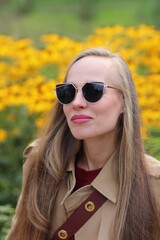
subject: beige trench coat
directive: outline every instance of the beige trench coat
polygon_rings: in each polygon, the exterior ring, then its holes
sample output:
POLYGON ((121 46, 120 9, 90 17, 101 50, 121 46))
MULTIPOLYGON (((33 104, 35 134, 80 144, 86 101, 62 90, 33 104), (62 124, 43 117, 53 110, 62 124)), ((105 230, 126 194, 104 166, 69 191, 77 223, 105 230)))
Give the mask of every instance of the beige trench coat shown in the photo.
MULTIPOLYGON (((116 159, 110 158, 101 171, 91 184, 92 185, 85 186, 72 193, 76 182, 75 178, 74 167, 74 163, 71 164, 67 171, 64 179, 60 186, 55 205, 53 211, 53 219, 52 234, 57 230, 91 193, 95 189, 101 193, 108 199, 102 206, 83 226, 75 235, 75 240, 85 240, 83 239, 92 240, 109 240, 109 231, 114 219, 115 215, 116 205, 118 194, 118 184, 116 181, 116 159)), ((146 156, 146 162, 152 182, 157 203, 159 205, 158 209, 160 209, 160 162, 151 157, 146 156)))
MULTIPOLYGON (((109 240, 109 231, 114 219, 118 194, 118 184, 116 180, 116 160, 113 155, 106 163, 101 171, 91 184, 83 187, 72 193, 76 182, 74 168, 74 162, 73 160, 66 172, 66 174, 61 184, 60 184, 56 200, 53 209, 52 220, 53 224, 51 230, 51 236, 67 219, 80 205, 91 193, 95 189, 102 193, 108 200, 101 206, 98 210, 83 226, 75 235, 75 240, 85 240, 83 239, 92 240, 109 240)), ((147 167, 151 180, 154 191, 155 196, 158 207, 160 210, 160 162, 155 159, 151 157, 146 155, 146 163, 147 167)), ((24 165, 24 182, 25 180, 25 168, 28 168, 30 164, 29 165, 28 159, 24 165)), ((25 150, 25 156, 30 150, 34 144, 25 150)))

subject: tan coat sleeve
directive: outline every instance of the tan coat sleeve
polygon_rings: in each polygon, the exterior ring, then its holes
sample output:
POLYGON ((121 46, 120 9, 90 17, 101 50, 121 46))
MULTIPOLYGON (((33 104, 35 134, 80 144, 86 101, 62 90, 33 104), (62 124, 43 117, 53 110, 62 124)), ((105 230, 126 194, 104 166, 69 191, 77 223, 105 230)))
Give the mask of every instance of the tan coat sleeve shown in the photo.
POLYGON ((155 158, 148 155, 145 155, 145 162, 147 170, 148 170, 148 174, 151 176, 152 176, 157 179, 160 179, 160 160, 155 159, 155 158))
POLYGON ((147 171, 148 169, 148 173, 150 177, 151 182, 151 186, 154 194, 154 198, 155 198, 159 214, 160 216, 160 161, 148 155, 145 156, 147 171))
POLYGON ((29 173, 31 168, 32 168, 32 166, 34 163, 34 161, 30 159, 29 155, 36 145, 38 144, 39 140, 40 139, 36 140, 30 144, 26 147, 23 153, 23 155, 26 159, 23 165, 23 184, 24 186, 26 179, 27 181, 28 173, 29 173))

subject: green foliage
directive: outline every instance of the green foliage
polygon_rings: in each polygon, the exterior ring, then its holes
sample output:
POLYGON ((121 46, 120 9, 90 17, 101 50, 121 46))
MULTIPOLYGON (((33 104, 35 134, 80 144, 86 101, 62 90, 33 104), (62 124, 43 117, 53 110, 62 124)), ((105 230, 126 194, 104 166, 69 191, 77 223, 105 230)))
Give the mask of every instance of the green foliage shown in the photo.
POLYGON ((20 193, 22 174, 23 157, 22 155, 25 148, 31 140, 35 138, 35 134, 37 130, 35 123, 35 114, 29 114, 27 110, 22 106, 13 107, 7 108, 0 112, 0 128, 5 129, 8 134, 7 138, 4 142, 0 142, 0 239, 4 240, 8 232, 14 211, 14 207, 16 206, 18 197, 20 193))
POLYGON ((5 240, 5 238, 9 230, 11 223, 12 218, 14 213, 14 209, 9 205, 3 205, 5 206, 0 206, 0 238, 1 240, 5 240))
POLYGON ((62 0, 11 0, 7 1, 3 1, 0 5, 0 33, 7 34, 17 37, 31 37, 36 40, 44 33, 52 33, 62 34, 75 39, 82 40, 91 33, 92 33, 95 28, 102 26, 121 24, 126 26, 131 25, 133 26, 142 23, 151 25, 155 25, 158 29, 160 25, 160 5, 158 0, 152 0, 154 1, 146 0, 147 1, 141 0, 130 1, 124 0, 119 1, 117 0, 112 1, 106 0, 83 0, 79 1, 67 0, 68 1, 62 0))
POLYGON ((45 65, 40 71, 40 72, 44 77, 45 75, 45 79, 50 80, 54 80, 52 79, 57 77, 59 73, 59 69, 57 65, 45 65))
POLYGON ((4 142, 0 142, 0 205, 9 204, 15 207, 20 191, 21 180, 22 174, 23 156, 23 151, 30 141, 34 138, 36 130, 35 121, 35 114, 29 114, 25 108, 21 106, 18 107, 13 107, 7 108, 0 113, 0 127, 6 130, 8 134, 7 138, 4 142))
POLYGON ((82 22, 91 21, 96 14, 97 13, 96 8, 98 1, 92 0, 81 0, 80 2, 79 0, 78 12, 77 10, 78 15, 80 18, 82 22))
POLYGON ((150 127, 148 131, 149 133, 149 137, 144 141, 145 147, 146 152, 151 155, 160 160, 160 128, 158 128, 151 126, 153 127, 150 127))
POLYGON ((137 70, 138 75, 143 75, 141 76, 148 75, 149 75, 149 71, 148 67, 143 64, 142 65, 141 64, 137 70))

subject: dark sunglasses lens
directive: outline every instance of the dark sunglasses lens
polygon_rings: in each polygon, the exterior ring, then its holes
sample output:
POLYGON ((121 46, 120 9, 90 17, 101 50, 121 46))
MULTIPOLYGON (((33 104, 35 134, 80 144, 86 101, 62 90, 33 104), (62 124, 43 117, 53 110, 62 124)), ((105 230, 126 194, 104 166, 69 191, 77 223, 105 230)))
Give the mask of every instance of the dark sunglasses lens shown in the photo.
POLYGON ((56 94, 59 101, 63 104, 68 104, 73 101, 73 100, 75 96, 75 89, 73 85, 71 84, 63 84, 61 85, 57 85, 56 88, 56 94))
POLYGON ((103 84, 97 83, 86 83, 82 89, 84 97, 88 102, 96 102, 101 98, 103 94, 104 84, 102 83, 103 84))

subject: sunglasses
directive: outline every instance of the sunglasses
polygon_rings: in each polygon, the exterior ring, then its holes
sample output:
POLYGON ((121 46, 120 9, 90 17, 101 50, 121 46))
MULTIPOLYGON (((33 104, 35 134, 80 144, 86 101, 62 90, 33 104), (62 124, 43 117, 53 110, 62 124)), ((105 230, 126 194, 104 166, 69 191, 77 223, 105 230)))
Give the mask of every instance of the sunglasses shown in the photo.
MULTIPOLYGON (((81 89, 82 89, 83 97, 89 102, 93 103, 99 101, 102 97, 104 93, 105 88, 117 89, 118 90, 117 88, 106 85, 102 82, 88 82, 90 83, 85 83, 81 89)), ((56 91, 56 95, 58 100, 61 104, 67 104, 71 103, 74 99, 78 90, 78 88, 72 83, 64 83, 62 84, 58 84, 54 90, 56 91)))

